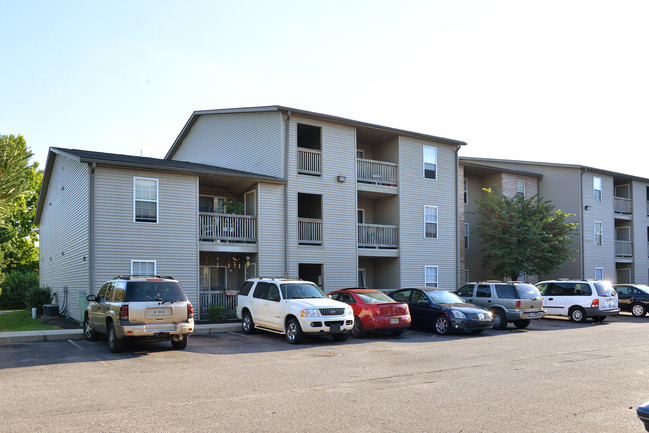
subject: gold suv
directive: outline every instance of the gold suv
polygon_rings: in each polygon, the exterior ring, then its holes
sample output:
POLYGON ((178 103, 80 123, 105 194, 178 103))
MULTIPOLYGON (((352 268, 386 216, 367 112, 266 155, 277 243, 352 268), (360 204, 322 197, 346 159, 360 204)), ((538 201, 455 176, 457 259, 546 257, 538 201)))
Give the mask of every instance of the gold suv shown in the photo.
POLYGON ((100 334, 107 334, 110 351, 114 353, 122 351, 126 340, 133 339, 152 341, 170 341, 174 349, 184 349, 187 345, 189 335, 194 329, 194 318, 193 308, 178 281, 170 277, 146 277, 120 276, 105 283, 97 295, 90 295, 86 297, 89 302, 84 314, 84 336, 91 341, 96 340, 100 334))

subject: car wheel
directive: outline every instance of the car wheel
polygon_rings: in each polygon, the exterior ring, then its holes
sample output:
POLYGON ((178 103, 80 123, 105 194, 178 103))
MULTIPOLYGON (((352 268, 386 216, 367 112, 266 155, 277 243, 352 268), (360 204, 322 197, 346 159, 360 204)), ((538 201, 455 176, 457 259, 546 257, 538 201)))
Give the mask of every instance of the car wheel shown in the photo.
POLYGON ((578 307, 573 307, 569 312, 570 321, 571 320, 578 323, 582 323, 586 321, 587 317, 585 310, 583 308, 576 306, 578 307))
POLYGON ((391 333, 389 334, 396 337, 400 336, 403 332, 403 330, 399 330, 397 331, 392 331, 388 332, 391 333))
POLYGON ((354 324, 351 332, 352 336, 356 338, 360 338, 364 336, 365 334, 361 320, 359 317, 355 317, 354 320, 354 324))
POLYGON ((346 341, 349 337, 349 333, 339 333, 335 334, 332 334, 332 337, 335 342, 342 342, 346 341))
POLYGON ((522 320, 517 320, 513 321, 513 323, 515 326, 515 327, 519 329, 523 329, 529 326, 531 322, 531 320, 527 319, 520 319, 522 320))
POLYGON ((298 321, 294 318, 290 318, 287 322, 286 327, 286 338, 289 343, 294 344, 300 344, 304 339, 304 334, 298 321))
POLYGON ((171 339, 171 344, 174 349, 179 350, 185 349, 188 343, 188 335, 186 334, 182 334, 184 335, 174 336, 171 339))
POLYGON ((109 322, 108 327, 108 342, 111 353, 118 353, 124 350, 124 341, 117 338, 113 324, 109 322))
POLYGON ((89 341, 93 341, 97 340, 98 336, 92 329, 89 320, 88 316, 87 315, 84 317, 83 330, 85 338, 89 341))
POLYGON ((606 318, 606 316, 594 316, 593 318, 592 316, 593 322, 598 323, 599 323, 603 322, 606 318))
POLYGON ((638 303, 632 305, 631 311, 632 315, 636 317, 642 317, 646 315, 647 310, 644 304, 638 303))
POLYGON ((442 335, 446 335, 450 333, 451 327, 450 321, 449 318, 444 315, 439 315, 435 320, 434 326, 434 330, 437 334, 442 335))
POLYGON ((251 334, 255 332, 255 327, 254 322, 251 315, 248 311, 243 312, 242 323, 242 328, 244 333, 247 334, 251 334))
POLYGON ((492 324, 493 329, 496 329, 501 330, 506 328, 507 326, 507 322, 505 313, 501 310, 497 309, 495 309, 491 311, 493 316, 493 326, 492 324))

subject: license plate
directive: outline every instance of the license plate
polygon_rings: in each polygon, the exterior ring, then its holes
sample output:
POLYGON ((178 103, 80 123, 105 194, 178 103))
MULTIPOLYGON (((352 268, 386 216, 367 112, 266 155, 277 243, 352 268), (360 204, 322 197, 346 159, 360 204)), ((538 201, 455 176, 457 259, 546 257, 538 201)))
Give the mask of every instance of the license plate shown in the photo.
POLYGON ((336 324, 333 324, 330 326, 330 330, 334 332, 340 331, 340 325, 336 324))
POLYGON ((539 313, 530 313, 529 316, 530 319, 539 318, 539 313))
POLYGON ((391 318, 390 321, 391 324, 397 324, 399 323, 399 319, 397 318, 391 318))
POLYGON ((166 309, 162 308, 158 309, 153 309, 152 311, 152 315, 157 316, 162 316, 166 314, 166 309))

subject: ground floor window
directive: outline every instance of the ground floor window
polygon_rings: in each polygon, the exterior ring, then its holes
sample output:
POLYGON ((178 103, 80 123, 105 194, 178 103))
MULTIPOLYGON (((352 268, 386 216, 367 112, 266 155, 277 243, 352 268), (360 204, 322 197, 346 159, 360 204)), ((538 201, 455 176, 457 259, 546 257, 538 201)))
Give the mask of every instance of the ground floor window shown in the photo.
POLYGON ((598 280, 603 280, 603 267, 596 267, 595 270, 595 279, 598 280))
POLYGON ((434 287, 438 287, 438 266, 425 266, 425 286, 434 287))
POLYGON ((131 260, 131 275, 136 276, 152 276, 156 275, 156 260, 131 260))

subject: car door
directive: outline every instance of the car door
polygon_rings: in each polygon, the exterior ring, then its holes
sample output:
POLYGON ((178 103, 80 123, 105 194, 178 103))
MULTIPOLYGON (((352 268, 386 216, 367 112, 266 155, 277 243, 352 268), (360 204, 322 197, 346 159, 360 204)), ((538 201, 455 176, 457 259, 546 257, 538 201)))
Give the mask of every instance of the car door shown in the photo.
POLYGON ((435 308, 426 294, 422 290, 416 289, 412 289, 411 298, 409 305, 412 323, 417 327, 422 327, 431 328, 434 322, 435 308))
POLYGON ((89 320, 92 325, 92 328, 97 331, 102 333, 106 333, 106 318, 109 308, 109 304, 107 301, 107 295, 108 293, 112 294, 114 290, 114 281, 109 281, 103 285, 96 297, 94 302, 90 304, 89 320))
POLYGON ((550 315, 567 315, 566 306, 568 299, 574 292, 574 283, 562 282, 549 282, 551 283, 543 284, 538 287, 543 297, 543 304, 547 314, 550 315))
POLYGON ((475 297, 473 298, 473 302, 478 305, 488 309, 492 306, 492 290, 490 284, 479 284, 476 289, 475 293, 475 297))
POLYGON ((457 295, 461 297, 465 302, 469 303, 473 303, 475 285, 473 284, 466 284, 457 291, 457 295))
POLYGON ((256 325, 266 327, 270 325, 266 315, 267 311, 266 303, 268 299, 270 287, 270 284, 266 282, 258 282, 253 289, 252 296, 250 297, 249 306, 253 319, 256 325))
POLYGON ((284 303, 286 302, 281 300, 279 287, 273 283, 269 283, 269 286, 267 298, 264 304, 265 308, 265 315, 267 318, 269 327, 278 330, 284 330, 284 303))
POLYGON ((633 296, 635 289, 629 286, 621 286, 619 285, 614 287, 618 295, 618 307, 625 311, 629 311, 634 298, 633 296))

